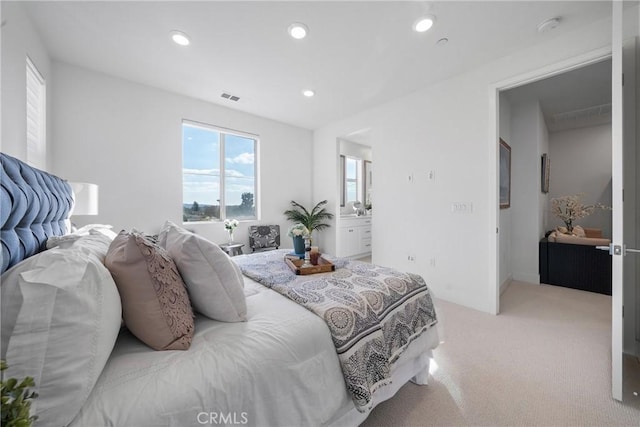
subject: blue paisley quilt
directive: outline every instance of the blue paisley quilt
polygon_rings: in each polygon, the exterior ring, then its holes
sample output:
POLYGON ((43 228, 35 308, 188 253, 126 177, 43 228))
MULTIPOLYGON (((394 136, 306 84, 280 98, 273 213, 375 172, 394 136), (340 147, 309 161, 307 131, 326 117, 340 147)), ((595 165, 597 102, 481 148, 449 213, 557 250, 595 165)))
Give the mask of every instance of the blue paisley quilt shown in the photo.
POLYGON ((411 341, 438 322, 429 289, 421 276, 367 263, 335 258, 329 258, 337 266, 334 272, 300 276, 295 275, 284 262, 286 249, 234 257, 243 274, 298 303, 323 319, 329 328, 342 369, 347 387, 358 410, 364 412, 371 407, 372 396, 378 388, 390 382, 391 367, 411 341))

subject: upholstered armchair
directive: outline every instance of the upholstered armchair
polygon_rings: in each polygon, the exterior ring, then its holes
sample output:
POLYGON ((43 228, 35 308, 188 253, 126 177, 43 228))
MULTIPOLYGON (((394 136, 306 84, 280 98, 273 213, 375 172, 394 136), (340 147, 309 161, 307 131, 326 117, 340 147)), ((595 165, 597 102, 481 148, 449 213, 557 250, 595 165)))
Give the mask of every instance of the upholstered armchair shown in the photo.
POLYGON ((249 244, 253 252, 269 250, 278 249, 280 245, 280 229, 279 225, 258 225, 258 226, 249 226, 249 244))

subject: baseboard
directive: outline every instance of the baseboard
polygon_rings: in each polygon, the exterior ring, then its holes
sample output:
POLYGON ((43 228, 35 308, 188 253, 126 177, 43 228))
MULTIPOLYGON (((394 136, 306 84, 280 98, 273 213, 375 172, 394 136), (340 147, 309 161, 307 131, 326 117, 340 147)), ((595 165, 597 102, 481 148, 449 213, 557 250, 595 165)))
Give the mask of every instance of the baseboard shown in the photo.
POLYGON ((541 275, 537 274, 517 273, 513 273, 513 280, 516 281, 529 283, 536 284, 540 284, 540 276, 541 275))
POLYGON ((512 282, 513 280, 512 276, 510 276, 502 282, 500 286, 500 295, 501 295, 505 292, 512 282))

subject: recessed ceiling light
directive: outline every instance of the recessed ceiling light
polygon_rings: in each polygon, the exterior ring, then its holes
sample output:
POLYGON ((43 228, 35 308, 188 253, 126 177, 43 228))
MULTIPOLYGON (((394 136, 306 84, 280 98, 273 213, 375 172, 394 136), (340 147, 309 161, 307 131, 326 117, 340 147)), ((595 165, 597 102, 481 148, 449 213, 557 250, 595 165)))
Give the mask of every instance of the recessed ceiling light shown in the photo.
POLYGON ((288 27, 288 31, 291 37, 295 38, 296 39, 301 39, 305 38, 308 32, 308 28, 305 24, 299 23, 293 23, 288 27))
POLYGON ((313 97, 315 94, 316 93, 312 90, 308 89, 302 92, 305 97, 313 97))
POLYGON ((187 46, 190 44, 190 40, 189 36, 185 33, 177 30, 172 30, 170 33, 172 40, 177 44, 183 46, 187 46))
POLYGON ((436 20, 435 16, 428 15, 423 17, 419 19, 415 22, 413 27, 416 32, 426 32, 432 27, 436 20))
POLYGON ((541 33, 547 32, 552 30, 556 28, 560 25, 561 19, 562 18, 556 17, 547 20, 541 23, 537 26, 537 31, 541 33))

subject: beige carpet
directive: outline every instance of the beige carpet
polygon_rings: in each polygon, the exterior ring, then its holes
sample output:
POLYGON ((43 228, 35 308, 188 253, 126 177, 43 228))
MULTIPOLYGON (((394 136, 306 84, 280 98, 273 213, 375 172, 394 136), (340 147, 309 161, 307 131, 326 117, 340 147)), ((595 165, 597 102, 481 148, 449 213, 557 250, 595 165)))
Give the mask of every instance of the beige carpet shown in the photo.
POLYGON ((549 285, 534 285, 514 282, 503 295, 501 300, 502 314, 495 316, 441 301, 436 306, 441 322, 441 343, 433 355, 438 366, 428 386, 418 386, 410 383, 401 388, 395 397, 375 408, 362 426, 460 426, 471 425, 494 426, 605 426, 609 425, 640 426, 640 364, 634 357, 625 359, 625 387, 624 404, 611 399, 611 297, 549 285))

